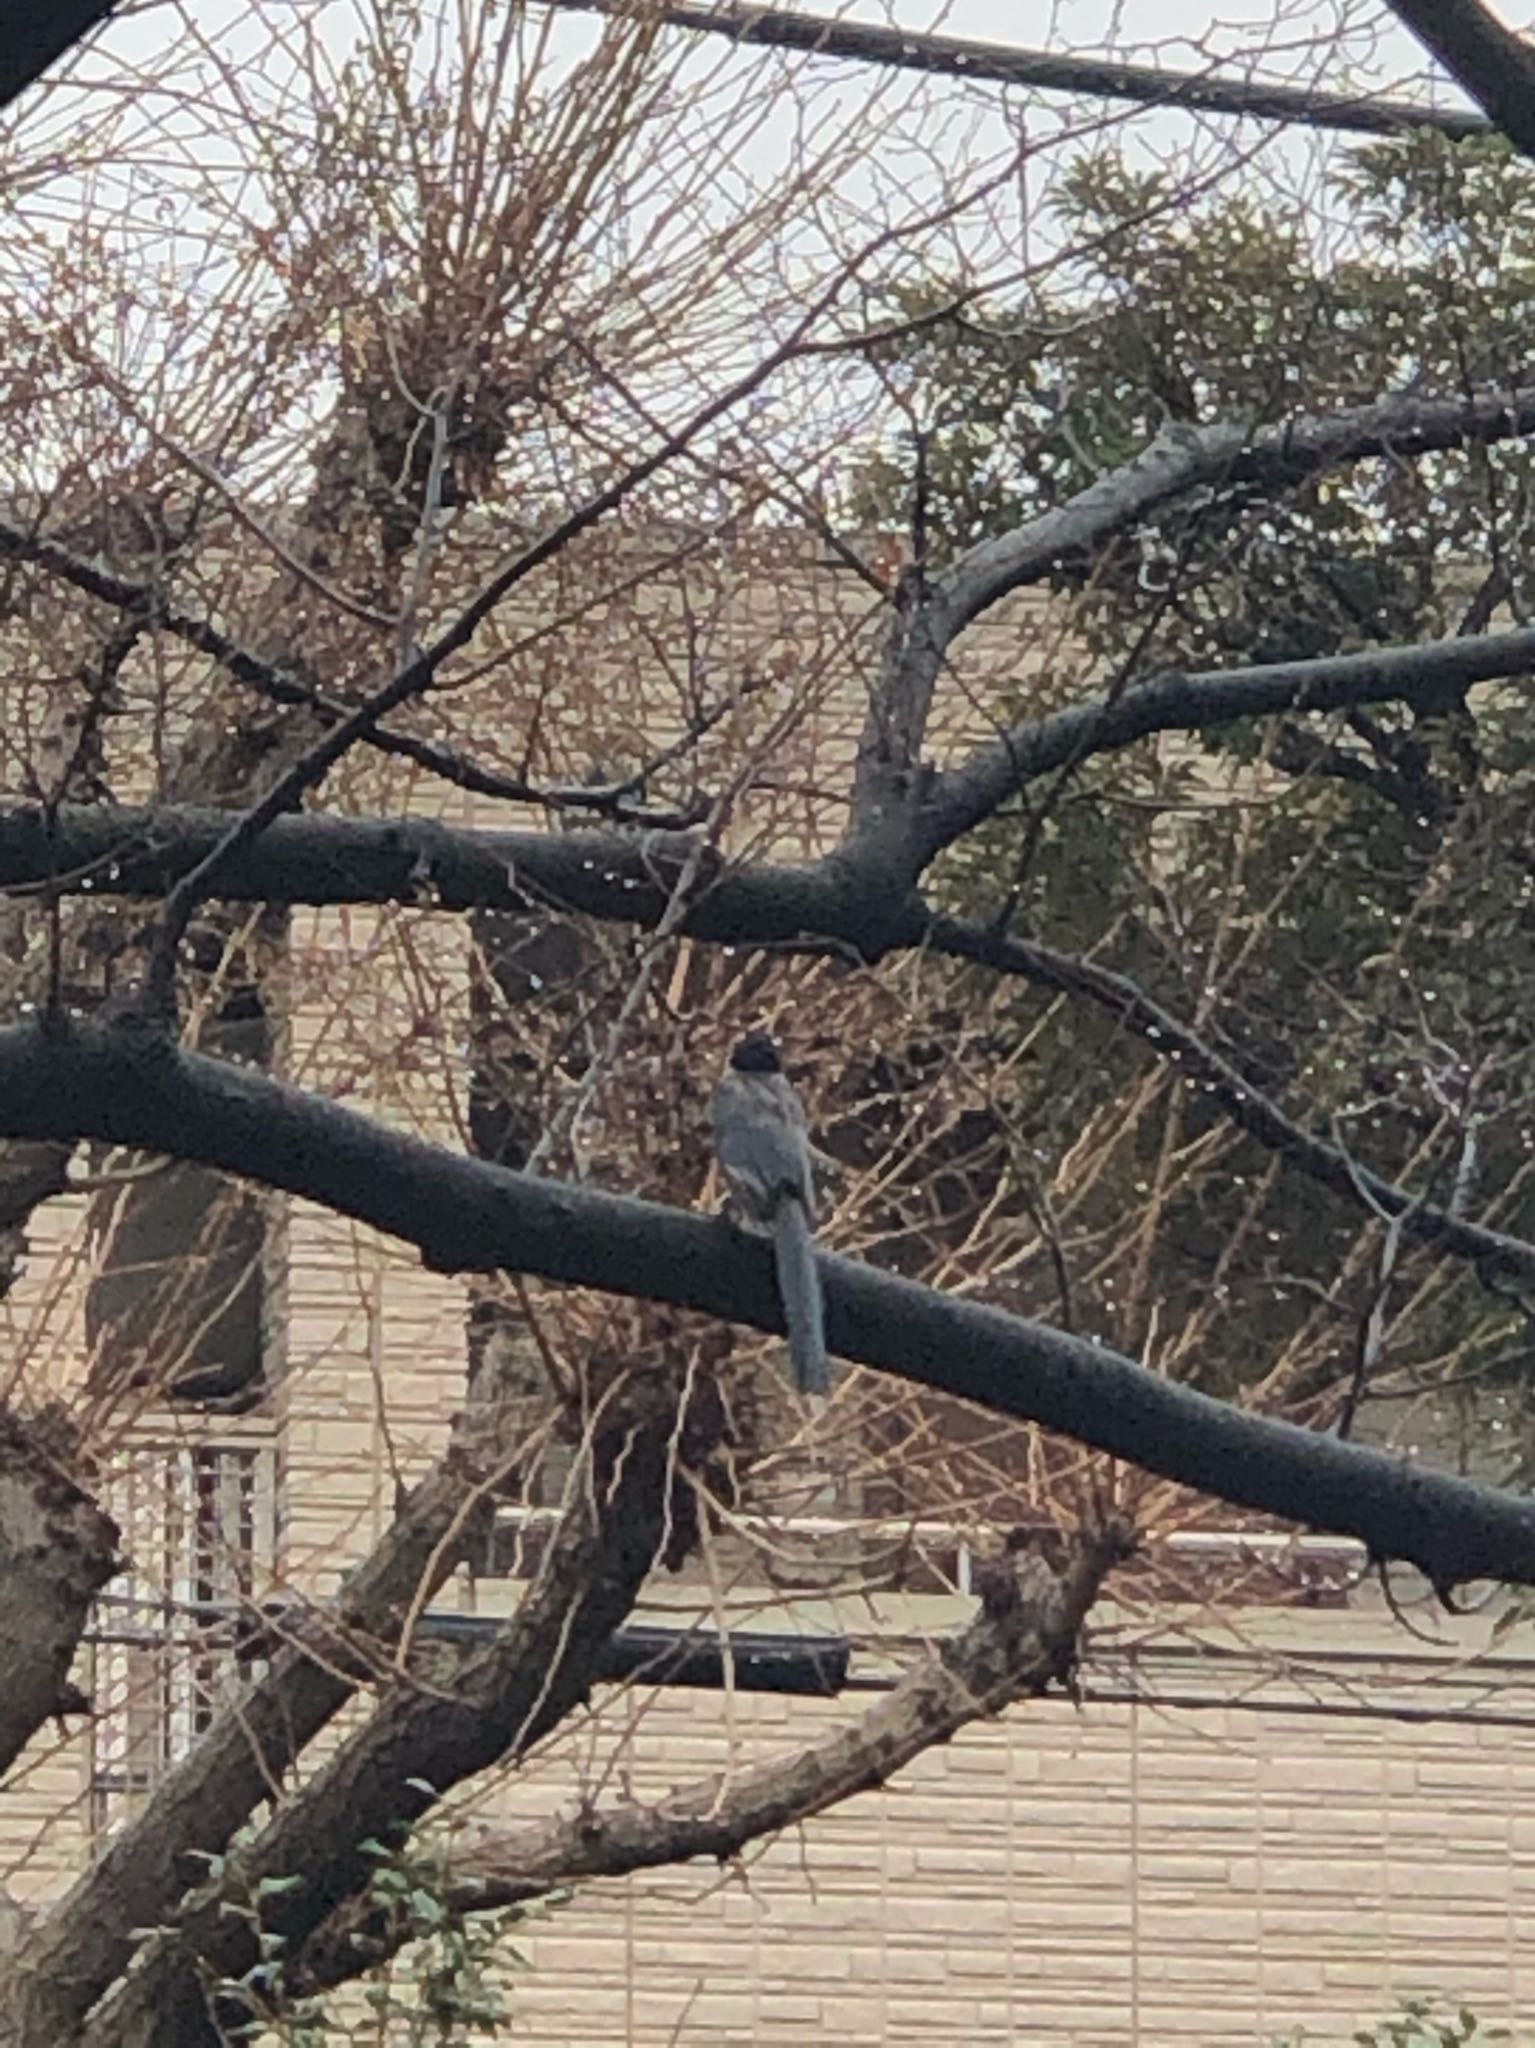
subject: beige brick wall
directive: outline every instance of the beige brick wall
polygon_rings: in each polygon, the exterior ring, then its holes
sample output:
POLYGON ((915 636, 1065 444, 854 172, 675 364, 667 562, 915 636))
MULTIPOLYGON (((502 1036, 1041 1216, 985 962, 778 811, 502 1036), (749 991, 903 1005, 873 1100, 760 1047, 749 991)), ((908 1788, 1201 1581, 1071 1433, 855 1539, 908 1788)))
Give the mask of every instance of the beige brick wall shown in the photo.
MULTIPOLYGON (((1468 2000, 1489 2020, 1526 2023, 1535 2006, 1535 1657, 1526 1652, 1488 1664, 1429 1658, 1355 1613, 1311 1613, 1253 1620, 1240 1656, 1226 1643, 1193 1662, 1182 1630, 1164 1639, 1184 1651, 1175 1665, 1144 1653, 1139 1705, 1090 1696, 1124 1677, 1119 1661, 1088 1660, 1085 1699, 1024 1706, 924 1757, 883 1793, 864 1795, 725 1870, 706 1862, 589 1888, 512 1938, 530 1967, 508 1972, 513 2040, 537 2048, 772 2048, 824 2039, 848 2048, 1014 2048, 1194 2048, 1263 2043, 1302 2024, 1308 2041, 1340 2044, 1402 1995, 1433 1991, 1468 2000), (1447 1717, 1407 1725, 1397 1711, 1447 1717), (1198 1709, 1156 1703, 1196 1695, 1198 1709)), ((571 1806, 578 1795, 645 1798, 813 1739, 862 1705, 634 1690, 558 1736, 489 1803, 496 1824, 571 1806)), ((4 1852, 12 1886, 28 1899, 55 1893, 86 1850, 87 1744, 41 1744, 6 1798, 4 1852)))
MULTIPOLYGON (((1402 1994, 1442 1989, 1505 2021, 1535 2012, 1535 1712, 1519 1728, 1455 1721, 1414 1726, 1348 1711, 1349 1694, 1421 1710, 1447 1689, 1428 1664, 1337 1665, 1361 1640, 1359 1616, 1317 1613, 1295 1619, 1286 1648, 1311 1668, 1264 1709, 1053 1702, 1018 1710, 923 1758, 888 1792, 861 1797, 732 1870, 704 1864, 589 1890, 539 1923, 522 1945, 533 1968, 511 1980, 515 2040, 542 2048, 702 2048, 835 2041, 847 2048, 1047 2043, 1056 2048, 1264 2043, 1304 2022, 1310 2039, 1339 2043, 1402 1994)), ((641 1793, 814 1737, 850 1705, 740 1700, 730 1710, 706 1695, 650 1696, 621 1754, 641 1793)), ((525 1798, 570 1787, 575 1742, 532 1765, 525 1798)), ((1250 1686, 1248 1665, 1215 1658, 1198 1670, 1199 1690, 1214 1699, 1250 1686)), ((1490 1705, 1487 1678, 1470 1673, 1438 1701, 1445 1712, 1490 1705)), ((1498 1710, 1528 1707, 1531 1664, 1502 1672, 1498 1710)))

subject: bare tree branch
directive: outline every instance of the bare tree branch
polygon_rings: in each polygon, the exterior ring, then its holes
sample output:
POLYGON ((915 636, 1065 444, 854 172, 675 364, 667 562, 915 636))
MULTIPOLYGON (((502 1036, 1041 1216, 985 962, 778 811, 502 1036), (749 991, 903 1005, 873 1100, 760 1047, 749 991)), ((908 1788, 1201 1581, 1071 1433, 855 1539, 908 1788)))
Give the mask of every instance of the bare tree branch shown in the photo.
POLYGON ((1526 157, 1535 158, 1535 50, 1526 39, 1504 26, 1480 0, 1388 0, 1392 10, 1483 110, 1491 125, 1502 131, 1526 157))
MULTIPOLYGON (((1384 1180, 1340 1148, 1309 1133, 1192 1030, 1123 975, 1032 941, 946 918, 934 918, 926 943, 934 953, 980 964, 1089 1001, 1110 1014, 1162 1058, 1175 1060, 1190 1083, 1204 1088, 1233 1123, 1271 1151, 1351 1204, 1400 1223, 1402 1234, 1429 1248, 1470 1260, 1494 1272, 1516 1270, 1508 1261, 1510 1239, 1384 1180)), ((1535 1245, 1527 1245, 1516 1255, 1519 1274, 1535 1280, 1535 1245)))
MULTIPOLYGON (((1136 457, 1035 518, 973 546, 942 574, 929 580, 918 569, 903 582, 903 605, 875 708, 920 735, 933 689, 950 649, 975 618, 1011 592, 1041 579, 1065 558, 1088 553, 1191 491, 1246 487, 1271 490, 1294 485, 1327 468, 1387 456, 1396 461, 1471 442, 1487 444, 1535 430, 1535 388, 1443 399, 1394 398, 1325 415, 1304 416, 1255 432, 1243 422, 1168 425, 1136 457)), ((908 751, 893 743, 881 747, 881 718, 871 718, 860 759, 851 838, 888 870, 903 871, 911 880, 941 844, 919 816, 927 793, 908 751)), ((1007 746, 980 757, 996 770, 1007 746)))
MULTIPOLYGON (((316 904, 422 902, 446 909, 508 909, 544 902, 597 917, 649 927, 662 917, 697 843, 688 833, 492 832, 443 827, 430 820, 373 821, 314 814, 274 819, 259 839, 228 854, 218 873, 218 892, 229 899, 316 904)), ((1366 704, 1434 699, 1446 687, 1525 678, 1535 671, 1535 628, 1271 665, 1155 676, 1124 690, 1030 720, 933 779, 912 832, 916 840, 913 875, 1031 779, 1161 732, 1193 731, 1283 712, 1328 712, 1366 704)), ((179 806, 147 808, 61 806, 49 830, 41 806, 0 807, 0 890, 53 886, 65 893, 161 897, 227 837, 236 819, 230 812, 179 806)), ((683 925, 691 936, 747 944, 816 937, 842 942, 869 954, 921 942, 927 925, 909 891, 887 875, 875 891, 854 850, 814 865, 719 866, 683 925)))
POLYGON ((381 718, 431 689, 445 661, 469 644, 481 626, 516 587, 614 509, 717 420, 734 408, 795 354, 807 331, 835 300, 852 270, 844 270, 823 290, 787 338, 604 487, 530 543, 490 579, 435 640, 404 663, 278 777, 267 792, 232 824, 220 842, 173 886, 164 902, 146 976, 146 996, 151 1013, 165 1016, 172 1009, 177 948, 196 907, 218 888, 224 868, 286 811, 291 810, 381 718))
MULTIPOLYGON (((526 909, 532 902, 652 926, 665 915, 681 880, 701 858, 697 841, 684 835, 480 834, 416 822, 382 824, 314 816, 279 820, 223 877, 228 893, 263 900, 322 902, 425 902, 447 908, 526 909)), ((682 922, 691 935, 728 942, 839 941, 871 957, 918 944, 1064 990, 1113 1011, 1160 1055, 1181 1059, 1237 1125, 1352 1204, 1364 1199, 1357 1165, 1300 1126, 1192 1033, 1122 977, 1040 946, 939 917, 894 886, 872 887, 859 871, 837 858, 818 867, 716 868, 682 922)), ((1525 674, 1535 662, 1535 631, 1449 640, 1272 667, 1154 678, 1119 695, 1047 715, 978 754, 934 784, 921 820, 926 857, 987 816, 1015 787, 1039 774, 1160 731, 1214 725, 1237 717, 1435 696, 1444 687, 1525 674)), ((0 881, 150 895, 163 892, 227 832, 227 815, 178 810, 144 814, 85 805, 44 820, 38 811, 0 812, 0 881)), ((1413 1235, 1438 1249, 1496 1267, 1508 1264, 1508 1240, 1366 1176, 1386 1208, 1414 1211, 1413 1235)))
POLYGON ((1244 485, 1272 489, 1296 484, 1328 468, 1383 457, 1401 461, 1474 442, 1489 445, 1535 431, 1535 388, 1522 387, 1436 400, 1404 395, 1326 414, 1302 416, 1256 431, 1241 421, 1169 424, 1132 461, 1105 475, 1062 504, 1009 531, 979 542, 936 582, 935 599, 944 644, 982 611, 1013 590, 1037 580, 1066 555, 1092 548, 1192 489, 1244 485))
POLYGON ((1525 680, 1535 673, 1535 631, 1527 628, 1496 635, 1462 637, 1384 647, 1311 660, 1192 673, 1166 672, 1120 691, 1028 721, 938 777, 925 803, 920 825, 924 861, 971 830, 1019 788, 1035 778, 1161 732, 1194 731, 1284 712, 1328 712, 1376 702, 1437 702, 1446 687, 1464 688, 1494 680, 1525 680))
MULTIPOLYGON (((994 1561, 983 1573, 981 1605, 972 1622, 914 1666, 863 1715, 810 1746, 730 1774, 677 1788, 653 1807, 630 1802, 604 1812, 587 1811, 480 1840, 454 1862, 450 1901, 465 1912, 522 1904, 562 1886, 706 1857, 722 1862, 765 1837, 884 1784, 926 1749, 949 1741, 964 1727, 1070 1679, 1082 1625, 1108 1571, 1127 1553, 1125 1533, 1116 1528, 1086 1540, 1058 1575, 1037 1554, 994 1561)), ((296 1972, 296 1991, 311 1994, 345 1980, 396 1950, 410 1934, 406 1917, 373 1901, 357 1901, 327 1922, 305 1949, 296 1972)))
MULTIPOLYGON (((1124 100, 1158 108, 1172 107, 1361 133, 1390 134, 1423 127, 1456 137, 1484 134, 1490 124, 1473 114, 1231 78, 1052 53, 769 7, 663 5, 657 12, 665 24, 694 32, 722 34, 740 43, 788 49, 981 82, 1029 86, 1040 90, 1124 100)), ((543 0, 548 7, 617 15, 624 11, 622 0, 543 0)), ((1435 0, 1420 0, 1426 13, 1435 0)))
MULTIPOLYGON (((275 704, 311 709, 332 726, 351 715, 353 707, 327 695, 281 664, 262 657, 206 619, 174 607, 162 588, 115 574, 50 537, 0 519, 0 555, 28 563, 85 594, 165 632, 217 661, 230 676, 275 704)), ((360 736, 361 743, 384 753, 412 761, 448 783, 494 800, 532 804, 558 811, 585 812, 658 828, 674 821, 665 814, 651 811, 637 800, 646 773, 629 778, 619 785, 540 785, 481 766, 452 749, 377 722, 360 736)), ((724 711, 711 708, 706 715, 713 723, 724 711)))
POLYGON ((599 1675, 612 1632, 629 1612, 663 1544, 675 1414, 652 1390, 647 1412, 617 1412, 603 1420, 589 1460, 579 1460, 550 1549, 514 1617, 489 1647, 471 1659, 450 1688, 425 1690, 402 1678, 314 1778, 282 1800, 268 1825, 150 1939, 132 1970, 77 2035, 81 2048, 145 2048, 172 2039, 182 2048, 214 2048, 262 2013, 257 1967, 269 1952, 260 1936, 278 1936, 294 1952, 339 1903, 364 1891, 378 1866, 365 1843, 399 1840, 454 1786, 503 1759, 518 1757, 584 1699, 599 1675))
POLYGON ((436 1467, 413 1489, 384 1538, 352 1573, 330 1607, 310 1611, 300 1642, 279 1651, 266 1675, 226 1709, 160 1783, 155 1801, 125 1823, 0 1972, 0 2042, 11 2023, 22 2041, 66 2040, 75 2023, 123 1969, 135 1945, 131 1930, 159 1923, 182 1893, 205 1875, 207 1857, 222 1854, 233 1834, 284 1778, 299 1755, 356 1691, 355 1641, 390 1644, 410 1603, 439 1584, 456 1563, 457 1549, 448 1539, 463 1524, 465 1498, 504 1465, 505 1449, 488 1419, 471 1412, 458 1418, 451 1443, 436 1467))
MULTIPOLYGON (((1170 426, 1133 460, 1034 520, 972 548, 941 577, 912 584, 883 687, 909 731, 920 737, 931 692, 950 647, 973 619, 1012 590, 1041 578, 1066 555, 1093 547, 1191 489, 1238 484, 1273 487, 1302 480, 1322 468, 1389 455, 1399 460, 1472 442, 1488 444, 1535 430, 1535 390, 1479 392, 1451 400, 1399 398, 1251 432, 1242 423, 1170 426)), ((198 861, 201 872, 180 874, 167 904, 153 979, 162 997, 176 937, 197 901, 226 887, 225 872, 357 742, 365 739, 422 758, 418 742, 379 737, 379 719, 432 686, 441 664, 464 645, 511 589, 795 354, 814 320, 835 295, 843 273, 779 347, 616 481, 501 570, 441 635, 356 708, 320 707, 340 714, 320 741, 198 861)), ((971 807, 986 789, 1007 789, 1012 742, 1003 740, 946 784, 954 823, 929 804, 921 822, 912 815, 923 788, 899 747, 876 763, 861 757, 854 829, 866 857, 912 881, 931 855, 999 800, 993 795, 970 817, 963 791, 968 775, 971 807)), ((121 582, 22 529, 0 526, 0 550, 28 559, 106 602, 160 619, 167 629, 214 655, 236 676, 282 701, 314 702, 313 693, 278 667, 258 660, 216 629, 167 608, 152 587, 121 582)), ((451 756, 429 764, 472 786, 451 756)), ((1345 702, 1372 701, 1368 686, 1345 702)))
MULTIPOLYGON (((676 1209, 528 1176, 455 1154, 251 1071, 182 1051, 131 1017, 114 1026, 95 1022, 12 1026, 0 1031, 0 1135, 103 1138, 201 1162, 307 1198, 416 1245, 437 1271, 507 1270, 692 1309, 781 1335, 784 1327, 770 1250, 727 1224, 676 1209)), ((830 1346, 838 1355, 1061 1433, 1234 1504, 1359 1539, 1375 1554, 1413 1562, 1439 1587, 1483 1576, 1535 1584, 1535 1504, 1269 1418, 1233 1409, 1098 1345, 844 1259, 820 1256, 830 1346)), ((1535 1276, 1535 1247, 1498 1237, 1496 1263, 1513 1276, 1535 1276)))
MULTIPOLYGON (((218 873, 218 892, 229 899, 316 904, 422 902, 446 909, 510 909, 541 901, 602 918, 649 927, 665 915, 678 878, 697 851, 691 834, 487 832, 448 828, 427 820, 373 821, 305 814, 275 819, 257 841, 228 854, 218 873)), ((1033 778, 1161 732, 1197 730, 1283 712, 1328 712, 1371 703, 1432 700, 1446 687, 1523 678, 1535 671, 1535 628, 1495 635, 1459 637, 1297 662, 1187 674, 1172 672, 1027 722, 934 779, 917 820, 915 873, 1033 778)), ((0 807, 0 888, 57 887, 61 892, 156 897, 165 894, 227 838, 235 820, 229 812, 174 806, 150 809, 62 806, 50 823, 38 806, 0 807)), ((766 864, 733 868, 721 862, 683 925, 694 936, 743 944, 821 937, 853 946, 868 955, 922 942, 927 926, 919 904, 892 878, 876 891, 855 857, 845 852, 817 865, 766 864)))
MULTIPOLYGON (((431 820, 360 821, 314 812, 277 819, 257 843, 243 846, 219 873, 219 893, 232 900, 302 903, 407 902, 447 909, 524 909, 543 905, 647 927, 659 923, 699 843, 691 833, 477 832, 444 827, 431 820)), ((65 807, 50 842, 38 808, 0 809, 0 887, 28 888, 54 881, 63 891, 158 897, 226 834, 234 814, 219 810, 65 807)), ((690 908, 682 928, 693 937, 766 943, 822 934, 876 953, 890 945, 919 941, 921 927, 894 886, 874 896, 836 866, 765 864, 736 868, 712 852, 705 867, 710 886, 690 908)))
POLYGON ((83 1710, 87 1703, 68 1679, 95 1593, 120 1569, 117 1528, 70 1476, 69 1466, 78 1449, 74 1433, 62 1416, 22 1419, 0 1405, 0 1669, 0 1772, 6 1772, 35 1733, 51 1718, 83 1710))

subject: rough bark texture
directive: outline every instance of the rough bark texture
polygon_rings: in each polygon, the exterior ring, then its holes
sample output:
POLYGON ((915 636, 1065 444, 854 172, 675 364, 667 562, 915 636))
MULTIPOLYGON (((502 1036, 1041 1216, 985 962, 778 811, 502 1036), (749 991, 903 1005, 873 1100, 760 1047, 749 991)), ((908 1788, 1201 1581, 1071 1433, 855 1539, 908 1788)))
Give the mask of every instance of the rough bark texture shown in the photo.
POLYGON ((0 2041, 38 2048, 68 2040, 76 2023, 125 1967, 134 1946, 132 1930, 157 1923, 206 1871, 206 1857, 223 1853, 231 1836, 283 1778, 294 1760, 355 1692, 360 1669, 377 1668, 412 1601, 446 1577, 459 1553, 446 1539, 462 1520, 465 1495, 502 1467, 505 1450, 481 1418, 467 1418, 439 1466, 414 1490, 384 1540, 352 1575, 332 1606, 308 1615, 303 1645, 282 1650, 265 1676, 221 1714, 197 1745, 160 1783, 154 1801, 120 1830, 55 1908, 37 1923, 0 1976, 0 2041), (354 1651, 359 1642, 370 1652, 360 1666, 354 1651))
MULTIPOLYGON (((722 1862, 759 1839, 882 1785, 930 1746, 951 1740, 965 1725, 1069 1679, 1082 1624, 1107 1572, 1126 1552, 1122 1533, 1113 1529, 1090 1540, 1058 1575, 1035 1555, 996 1561, 984 1578, 980 1608, 972 1623, 915 1666, 867 1712, 814 1746, 674 1791, 652 1807, 632 1803, 555 1819, 477 1842, 456 1867, 454 1902, 465 1912, 525 1903, 555 1888, 707 1856, 722 1862)), ((374 1962, 396 1951, 409 1932, 404 1916, 355 1900, 318 1931, 301 1960, 296 1988, 316 1992, 356 1975, 360 1957, 374 1962)))
POLYGON ((145 2048, 174 2041, 178 2048, 214 2048, 254 2010, 238 1992, 216 1990, 244 1977, 262 1958, 249 1906, 261 1899, 260 1928, 283 1938, 287 1957, 345 1901, 364 1891, 378 1864, 362 1843, 401 1840, 447 1790, 504 1758, 519 1756, 588 1694, 613 1631, 629 1612, 663 1542, 676 1417, 667 1406, 648 1415, 613 1416, 602 1428, 591 1463, 576 1474, 556 1538, 518 1613, 492 1645, 469 1663, 447 1695, 401 1681, 386 1692, 375 1712, 310 1782, 282 1803, 270 1824, 150 1940, 132 1973, 109 1995, 78 2037, 82 2048, 145 2048), (297 1885, 263 1895, 262 1880, 296 1878, 297 1885))
POLYGON ((65 1424, 42 1417, 27 1421, 0 1406, 0 1673, 0 1770, 7 1770, 34 1733, 52 1717, 84 1710, 88 1704, 67 1677, 95 1594, 119 1568, 117 1528, 73 1479, 68 1466, 75 1447, 65 1424))
POLYGON ((27 1226, 35 1209, 44 1201, 63 1192, 67 1184, 67 1170, 74 1147, 68 1143, 0 1143, 0 1299, 14 1286, 27 1252, 27 1226))

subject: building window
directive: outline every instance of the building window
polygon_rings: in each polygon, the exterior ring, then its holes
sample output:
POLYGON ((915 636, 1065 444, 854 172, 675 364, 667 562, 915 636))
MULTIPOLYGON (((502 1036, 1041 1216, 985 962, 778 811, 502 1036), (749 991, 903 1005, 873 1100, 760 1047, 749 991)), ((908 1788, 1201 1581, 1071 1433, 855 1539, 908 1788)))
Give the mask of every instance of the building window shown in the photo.
POLYGON ((99 1599, 91 1635, 95 1659, 91 1813, 93 1829, 102 1832, 132 1812, 170 1766, 188 1752, 241 1679, 234 1647, 236 1621, 250 1607, 273 1550, 273 1452, 270 1444, 247 1442, 135 1448, 107 1486, 107 1504, 120 1522, 133 1569, 99 1599))
POLYGON ((143 1386, 155 1402, 218 1404, 237 1410, 255 1404, 265 1389, 264 1318, 265 1212, 263 1199, 210 1169, 119 1154, 104 1162, 103 1179, 119 1181, 98 1195, 92 1219, 97 1264, 86 1302, 92 1383, 100 1392, 143 1386))
MULTIPOLYGON (((90 1213, 95 1265, 85 1303, 91 1385, 99 1394, 114 1397, 133 1387, 145 1390, 150 1406, 196 1406, 239 1414, 260 1402, 269 1387, 273 1199, 210 1168, 114 1149, 98 1151, 94 1164, 100 1184, 90 1213)), ((202 1032, 200 1042, 223 1057, 266 1068, 271 1063, 272 1035, 266 1008, 254 988, 244 988, 202 1032)))

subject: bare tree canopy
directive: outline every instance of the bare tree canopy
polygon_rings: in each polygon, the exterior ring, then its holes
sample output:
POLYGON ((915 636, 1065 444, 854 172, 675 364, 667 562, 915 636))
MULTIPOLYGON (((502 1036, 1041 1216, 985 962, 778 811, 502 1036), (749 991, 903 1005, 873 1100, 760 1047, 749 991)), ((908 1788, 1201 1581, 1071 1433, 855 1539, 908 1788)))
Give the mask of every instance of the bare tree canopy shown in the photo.
POLYGON ((0 2044, 310 2041, 359 2021, 413 2040, 492 2037, 491 1958, 518 1915, 700 1857, 727 1866, 996 1717, 1076 1688, 1106 1586, 1134 1628, 1171 1598, 1176 1538, 1209 1539, 1202 1603, 1304 1532, 1444 1608, 1534 1584, 1535 569, 1534 188, 1518 82, 1529 48, 1475 6, 1394 9, 1484 110, 1446 113, 1328 39, 1190 69, 789 14, 596 0, 164 14, 112 23, 88 66, 47 68, 102 10, 16 40, 0 94, 36 86, 7 135, 0 450, 0 1311, 8 1346, 0 1410, 0 1754, 15 1809, 76 1784, 9 1854, 0 2044), (818 1148, 817 1251, 832 1387, 794 1385, 772 1242, 723 1206, 708 1103, 732 1044, 771 1033, 818 1148), (737 1710, 731 1615, 760 1611, 879 1695, 769 1752, 678 1770, 655 1796, 633 1745, 682 1658, 647 1657, 653 1606, 737 1710), (844 1619, 889 1598, 906 1618, 872 1680, 844 1619))

